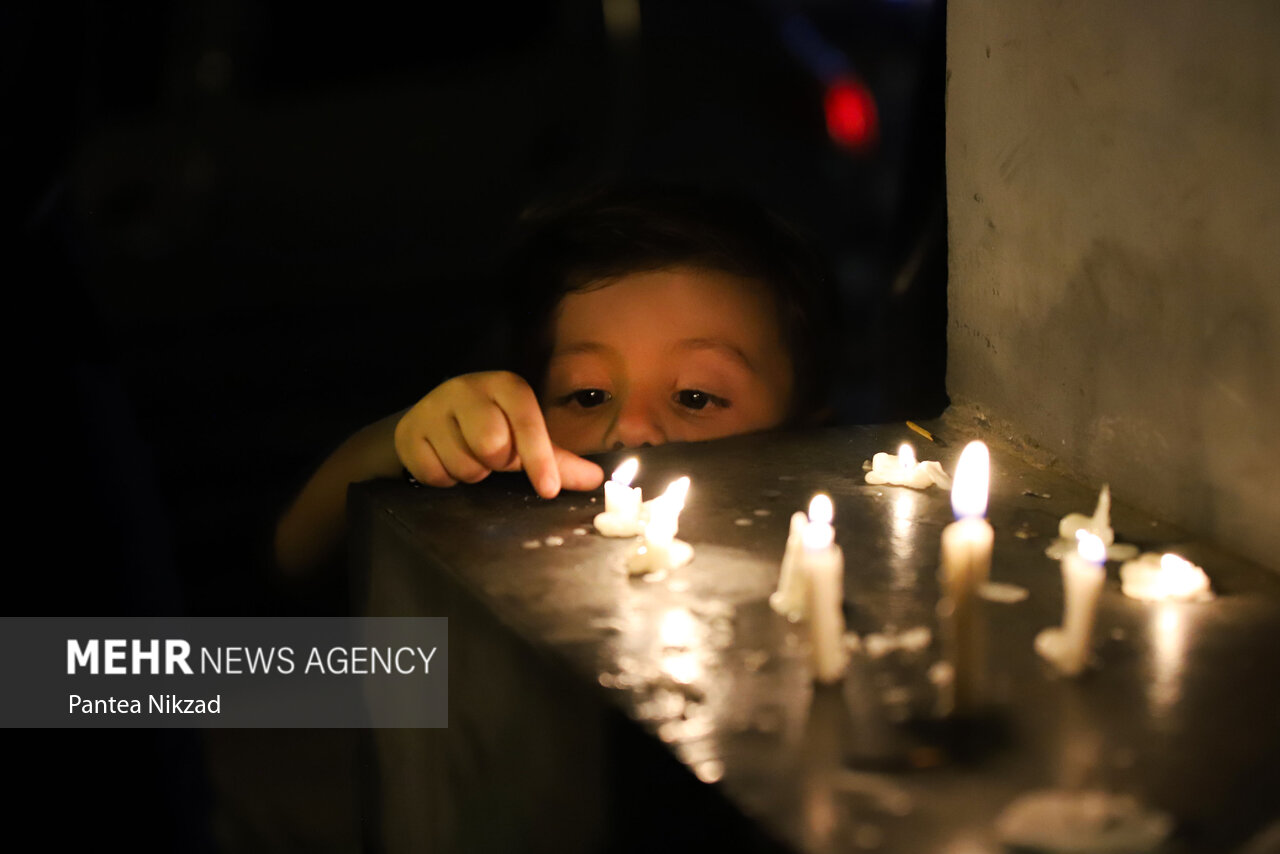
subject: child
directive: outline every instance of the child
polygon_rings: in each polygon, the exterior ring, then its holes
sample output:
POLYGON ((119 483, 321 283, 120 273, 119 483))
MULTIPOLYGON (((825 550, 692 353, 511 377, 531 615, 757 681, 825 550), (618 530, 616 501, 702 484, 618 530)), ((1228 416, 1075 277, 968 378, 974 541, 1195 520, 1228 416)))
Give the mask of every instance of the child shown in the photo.
POLYGON ((323 463, 277 525, 276 561, 285 572, 301 572, 323 561, 341 541, 347 485, 366 479, 407 474, 436 488, 478 482, 491 472, 524 470, 538 495, 551 499, 562 489, 591 490, 602 485, 603 469, 581 455, 679 441, 699 441, 816 421, 825 389, 832 299, 815 259, 782 223, 748 202, 697 191, 652 188, 609 191, 525 218, 525 236, 508 258, 505 276, 514 310, 512 370, 465 374, 442 383, 414 405, 357 432, 323 463))

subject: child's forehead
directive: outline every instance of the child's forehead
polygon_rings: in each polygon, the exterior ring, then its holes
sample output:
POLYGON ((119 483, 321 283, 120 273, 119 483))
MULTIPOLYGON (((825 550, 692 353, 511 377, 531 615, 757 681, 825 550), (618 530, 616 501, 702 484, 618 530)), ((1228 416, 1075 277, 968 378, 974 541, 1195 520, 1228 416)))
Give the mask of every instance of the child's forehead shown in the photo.
POLYGON ((686 266, 676 266, 657 270, 637 272, 600 280, 562 297, 557 313, 557 336, 580 331, 580 327, 609 327, 656 322, 665 327, 740 327, 745 333, 760 330, 774 331, 777 327, 777 313, 772 290, 763 283, 721 270, 686 266))

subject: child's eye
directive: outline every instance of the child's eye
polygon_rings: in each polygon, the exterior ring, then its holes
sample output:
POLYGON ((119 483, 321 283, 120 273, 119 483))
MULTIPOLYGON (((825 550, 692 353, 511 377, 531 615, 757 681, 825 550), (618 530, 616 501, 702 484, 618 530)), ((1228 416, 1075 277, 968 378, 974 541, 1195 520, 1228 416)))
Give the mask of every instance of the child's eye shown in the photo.
POLYGON ((605 404, 611 400, 612 396, 609 392, 602 389, 581 389, 568 394, 568 399, 576 403, 583 408, 592 408, 605 404))
POLYGON ((730 404, 728 400, 696 389, 684 389, 676 393, 674 401, 684 408, 695 410, 704 410, 709 404, 726 409, 730 404))

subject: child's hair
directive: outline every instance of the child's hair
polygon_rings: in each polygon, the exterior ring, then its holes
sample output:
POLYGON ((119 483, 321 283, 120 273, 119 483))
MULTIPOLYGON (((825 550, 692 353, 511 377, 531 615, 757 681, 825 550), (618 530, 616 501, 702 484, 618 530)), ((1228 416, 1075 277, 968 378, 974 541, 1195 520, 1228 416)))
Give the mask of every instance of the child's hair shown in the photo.
POLYGON ((590 288, 595 283, 624 275, 684 266, 727 273, 767 285, 776 300, 780 331, 793 362, 795 382, 787 422, 794 423, 813 419, 824 405, 831 373, 834 294, 819 258, 788 224, 752 200, 723 193, 686 187, 643 185, 597 190, 568 202, 534 207, 522 216, 516 241, 503 270, 514 314, 511 339, 515 370, 536 388, 540 388, 550 360, 555 312, 565 294, 590 288))

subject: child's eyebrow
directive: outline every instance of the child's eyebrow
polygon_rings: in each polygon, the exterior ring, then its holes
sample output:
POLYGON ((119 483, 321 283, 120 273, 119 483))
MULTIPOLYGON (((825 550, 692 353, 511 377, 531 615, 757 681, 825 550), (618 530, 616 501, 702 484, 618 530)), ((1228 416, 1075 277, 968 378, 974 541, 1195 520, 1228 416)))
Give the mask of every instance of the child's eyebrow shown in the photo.
POLYGON ((751 373, 758 373, 751 361, 739 347, 723 339, 711 338, 693 338, 691 339, 684 339, 676 343, 675 349, 684 350, 714 350, 730 357, 751 373))
MULTIPOLYGON (((680 351, 713 350, 726 356, 743 368, 753 374, 759 373, 752 362, 739 347, 723 339, 715 338, 689 338, 675 342, 671 349, 680 351)), ((601 342, 587 340, 570 343, 557 349, 552 353, 551 358, 555 359, 578 355, 596 355, 607 358, 618 359, 618 350, 601 342)))
POLYGON ((613 348, 599 342, 591 341, 580 341, 555 349, 550 358, 555 358, 583 354, 592 354, 604 356, 617 356, 617 351, 613 348))

